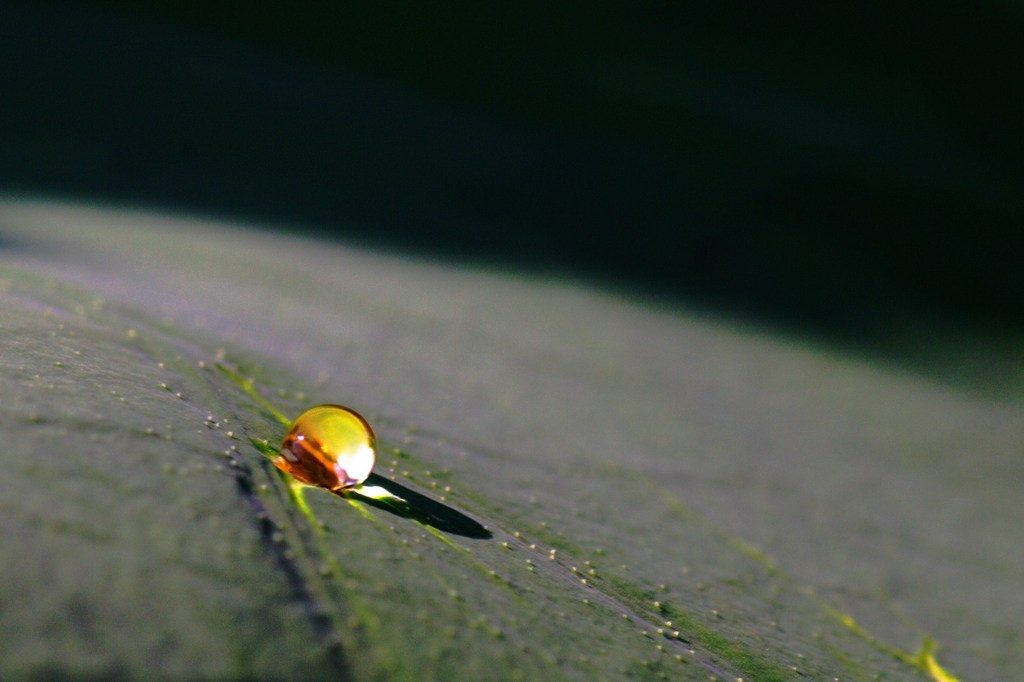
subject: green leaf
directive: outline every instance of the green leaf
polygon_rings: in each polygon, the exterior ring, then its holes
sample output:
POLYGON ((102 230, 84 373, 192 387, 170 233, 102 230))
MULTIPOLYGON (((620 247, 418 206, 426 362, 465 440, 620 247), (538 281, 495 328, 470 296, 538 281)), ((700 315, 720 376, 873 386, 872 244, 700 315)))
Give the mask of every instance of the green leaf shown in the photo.
POLYGON ((1023 621, 1011 598, 1024 590, 1019 528, 1024 418, 1018 405, 985 401, 816 348, 677 311, 659 310, 564 283, 392 258, 248 228, 137 213, 11 200, 0 205, 1 480, 0 676, 330 677, 334 679, 876 679, 1009 679, 1024 666, 1023 621), (376 474, 363 488, 339 494, 298 485, 270 463, 290 416, 322 401, 350 404, 372 422, 380 445, 376 474))

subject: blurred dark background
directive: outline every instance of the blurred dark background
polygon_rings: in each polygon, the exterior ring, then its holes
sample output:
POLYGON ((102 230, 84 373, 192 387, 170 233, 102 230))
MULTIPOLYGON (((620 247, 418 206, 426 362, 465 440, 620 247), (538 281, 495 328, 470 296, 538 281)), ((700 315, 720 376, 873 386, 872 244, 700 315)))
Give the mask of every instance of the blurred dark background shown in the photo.
POLYGON ((1024 6, 1010 2, 768 3, 482 2, 264 3, 126 0, 0 2, 0 192, 151 206, 255 221, 371 247, 570 277, 660 303, 685 305, 797 331, 914 367, 942 367, 970 383, 1001 382, 1024 388, 1021 342, 1024 337, 1024 134, 1024 6))

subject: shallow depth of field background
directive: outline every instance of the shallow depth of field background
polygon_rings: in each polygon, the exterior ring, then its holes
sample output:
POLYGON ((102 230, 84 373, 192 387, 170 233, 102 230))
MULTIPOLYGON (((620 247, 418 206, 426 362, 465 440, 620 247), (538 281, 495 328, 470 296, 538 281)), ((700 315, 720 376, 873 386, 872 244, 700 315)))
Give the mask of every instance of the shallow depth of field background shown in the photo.
POLYGON ((1006 2, 752 7, 746 3, 673 3, 641 10, 628 3, 382 3, 291 6, 97 0, 83 3, 3 2, 0 31, 0 185, 6 193, 71 198, 241 219, 385 250, 580 280, 660 304, 678 304, 812 338, 1001 397, 1020 395, 1022 371, 1017 346, 1024 321, 1024 278, 1018 265, 1024 245, 1024 142, 1019 84, 1024 9, 1006 2))

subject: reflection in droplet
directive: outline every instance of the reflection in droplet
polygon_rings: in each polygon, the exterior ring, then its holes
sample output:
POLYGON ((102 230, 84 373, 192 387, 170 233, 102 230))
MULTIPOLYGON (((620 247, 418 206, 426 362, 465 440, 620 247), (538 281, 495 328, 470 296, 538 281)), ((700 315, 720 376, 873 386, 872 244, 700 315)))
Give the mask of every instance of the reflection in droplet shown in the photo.
POLYGON ((349 408, 338 405, 320 405, 305 411, 293 422, 282 443, 280 454, 273 462, 276 466, 304 483, 334 490, 349 488, 363 483, 370 474, 375 462, 376 452, 376 440, 373 430, 362 416, 349 408))

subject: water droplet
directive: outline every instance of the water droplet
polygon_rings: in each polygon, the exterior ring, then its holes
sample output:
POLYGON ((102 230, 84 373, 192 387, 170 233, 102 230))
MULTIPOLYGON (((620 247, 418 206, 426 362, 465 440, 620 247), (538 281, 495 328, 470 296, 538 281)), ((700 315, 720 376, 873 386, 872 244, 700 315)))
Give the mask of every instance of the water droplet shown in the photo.
POLYGON ((360 485, 369 475, 375 462, 376 452, 376 439, 372 429, 363 417, 349 408, 337 405, 319 405, 301 414, 292 424, 282 443, 280 456, 273 461, 275 465, 304 483, 334 490, 360 485))

